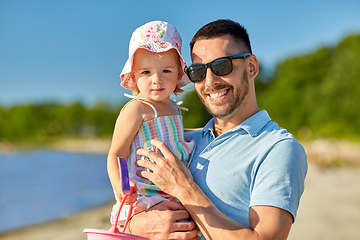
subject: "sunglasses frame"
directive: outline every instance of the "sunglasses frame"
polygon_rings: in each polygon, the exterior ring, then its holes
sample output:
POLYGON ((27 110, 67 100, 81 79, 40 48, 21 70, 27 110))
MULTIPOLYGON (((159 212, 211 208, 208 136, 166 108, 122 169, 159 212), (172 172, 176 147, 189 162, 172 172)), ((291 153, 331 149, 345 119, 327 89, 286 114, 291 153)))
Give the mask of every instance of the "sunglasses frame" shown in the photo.
POLYGON ((206 69, 209 68, 210 68, 213 73, 218 76, 225 76, 229 74, 233 71, 233 65, 232 60, 235 59, 245 59, 251 55, 253 55, 249 53, 241 53, 236 55, 230 56, 222 57, 215 59, 212 61, 208 63, 204 64, 193 64, 188 67, 185 67, 184 70, 185 73, 188 77, 191 82, 195 83, 203 81, 206 77, 206 69), (225 59, 230 60, 231 71, 230 72, 226 74, 220 75, 215 72, 212 67, 213 62, 220 60, 222 59, 225 59), (201 80, 192 80, 190 76, 190 68, 191 68, 195 66, 199 66, 200 65, 204 67, 205 67, 205 74, 203 79, 201 80))

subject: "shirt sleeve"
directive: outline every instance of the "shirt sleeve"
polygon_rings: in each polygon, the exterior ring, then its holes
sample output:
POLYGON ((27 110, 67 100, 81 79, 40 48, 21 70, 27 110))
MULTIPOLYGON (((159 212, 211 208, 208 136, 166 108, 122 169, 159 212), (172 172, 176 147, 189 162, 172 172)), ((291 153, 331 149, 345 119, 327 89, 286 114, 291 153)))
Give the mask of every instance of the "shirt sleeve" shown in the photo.
POLYGON ((280 208, 290 212, 295 220, 296 215, 299 205, 300 198, 304 190, 304 183, 307 172, 307 164, 306 155, 303 147, 294 139, 290 138, 291 139, 284 139, 276 143, 260 157, 254 166, 252 174, 252 184, 250 202, 250 207, 258 205, 272 206, 280 208))

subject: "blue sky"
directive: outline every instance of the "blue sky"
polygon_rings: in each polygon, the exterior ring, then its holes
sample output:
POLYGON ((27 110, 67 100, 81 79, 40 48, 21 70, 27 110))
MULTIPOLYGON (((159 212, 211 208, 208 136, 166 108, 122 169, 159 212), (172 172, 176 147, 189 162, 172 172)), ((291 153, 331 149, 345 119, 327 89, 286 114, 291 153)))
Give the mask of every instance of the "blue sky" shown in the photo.
POLYGON ((237 0, 231 1, 203 1, 187 0, 177 1, 97 0, 0 0, 0 105, 5 106, 28 103, 51 102, 67 103, 77 101, 90 105, 100 101, 116 104, 126 100, 123 96, 124 90, 119 84, 119 75, 128 56, 128 45, 131 34, 139 26, 153 20, 161 20, 169 22, 177 28, 183 39, 183 55, 188 64, 191 63, 188 44, 197 30, 208 22, 223 18, 231 19, 240 23, 248 29, 254 53, 265 68, 270 70, 285 58, 313 51, 321 46, 332 46, 349 34, 360 33, 360 1, 354 0, 331 1, 333 0, 269 1, 262 0, 246 1, 237 0))

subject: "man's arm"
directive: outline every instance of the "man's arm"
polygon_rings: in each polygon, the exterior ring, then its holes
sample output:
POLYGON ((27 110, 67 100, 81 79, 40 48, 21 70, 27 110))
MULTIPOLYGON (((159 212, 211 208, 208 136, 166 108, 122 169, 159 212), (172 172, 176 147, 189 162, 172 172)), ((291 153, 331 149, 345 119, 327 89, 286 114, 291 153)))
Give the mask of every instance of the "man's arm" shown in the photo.
POLYGON ((182 205, 182 204, 178 202, 168 201, 164 201, 144 211, 133 216, 125 232, 150 238, 151 239, 197 239, 197 235, 199 231, 193 221, 184 221, 189 218, 189 214, 182 205))
POLYGON ((165 192, 177 198, 184 206, 198 226, 203 235, 208 239, 278 239, 286 239, 293 221, 292 215, 288 212, 282 209, 268 206, 255 206, 250 209, 249 216, 250 227, 248 228, 236 222, 225 215, 210 201, 202 191, 194 182, 188 169, 171 152, 164 144, 156 140, 152 140, 152 144, 160 149, 164 156, 163 157, 149 150, 141 149, 136 152, 140 155, 144 155, 157 162, 155 164, 148 161, 140 160, 137 163, 138 165, 152 170, 154 172, 139 171, 138 175, 149 179, 165 192))

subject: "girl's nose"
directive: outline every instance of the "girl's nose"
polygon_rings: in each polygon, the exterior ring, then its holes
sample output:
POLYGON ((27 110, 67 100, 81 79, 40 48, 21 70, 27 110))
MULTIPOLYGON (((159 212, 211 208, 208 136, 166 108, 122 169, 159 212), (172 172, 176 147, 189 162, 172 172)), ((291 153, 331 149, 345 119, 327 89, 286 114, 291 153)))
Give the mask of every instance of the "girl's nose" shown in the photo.
POLYGON ((158 84, 162 83, 161 76, 160 78, 159 74, 155 73, 152 78, 152 83, 154 84, 158 84))

